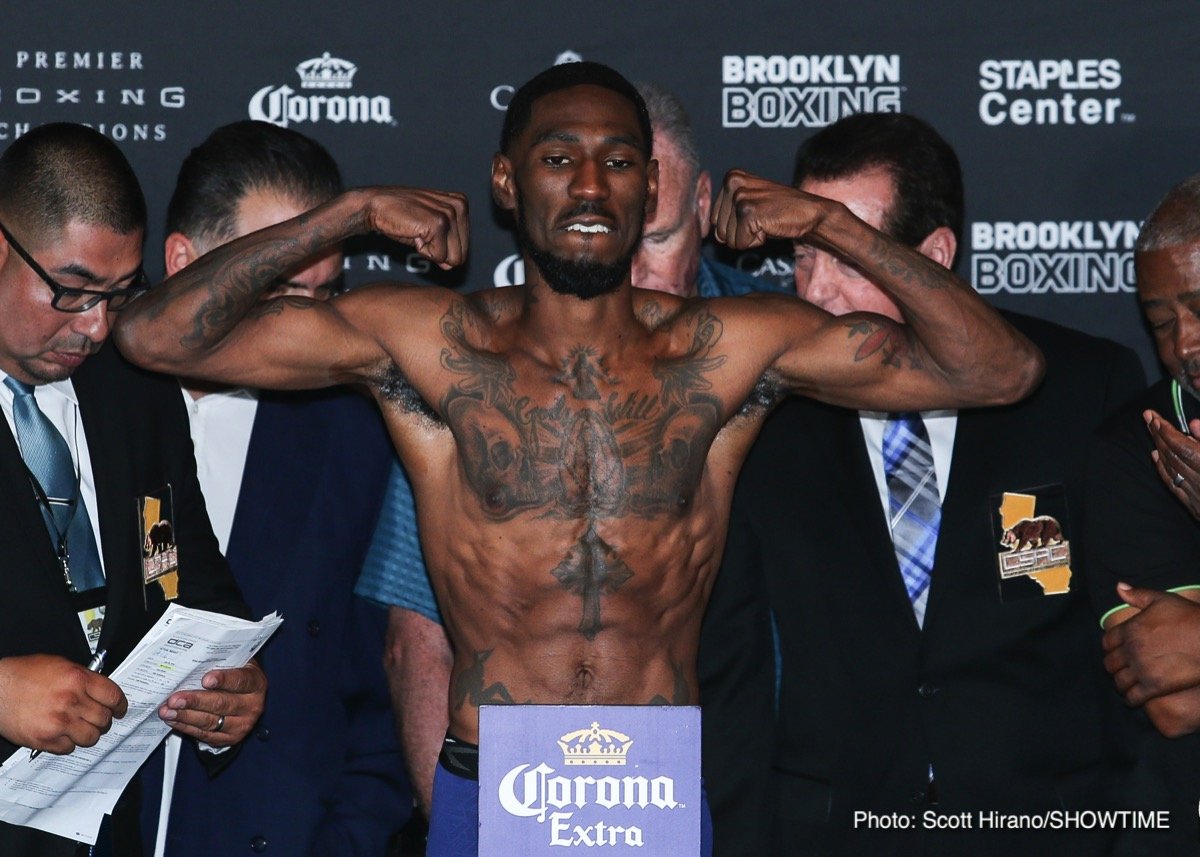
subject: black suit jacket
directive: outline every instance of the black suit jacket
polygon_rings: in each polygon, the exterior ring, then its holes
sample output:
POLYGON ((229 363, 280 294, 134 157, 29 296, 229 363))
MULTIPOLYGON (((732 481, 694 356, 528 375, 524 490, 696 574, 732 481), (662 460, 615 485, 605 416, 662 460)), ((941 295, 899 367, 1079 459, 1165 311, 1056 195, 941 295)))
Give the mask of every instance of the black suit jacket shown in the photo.
MULTIPOLYGON (((929 808, 937 815, 984 810, 1096 809, 1104 805, 1105 745, 1099 709, 1108 702, 1097 627, 1085 594, 1081 530, 1082 480, 1086 438, 1106 413, 1139 388, 1143 374, 1132 351, 1035 319, 1012 317, 1048 357, 1046 378, 1034 396, 1012 407, 960 412, 923 631, 918 626, 903 586, 856 412, 799 399, 789 400, 769 419, 743 470, 735 498, 729 545, 705 626, 701 662, 709 782, 734 770, 753 795, 740 818, 716 815, 717 839, 730 852, 771 827, 776 833, 767 853, 842 854, 972 853, 1042 853, 1042 837, 1027 842, 1009 830, 934 839, 919 829, 929 808), (1030 600, 1001 601, 998 584, 995 496, 1053 484, 1065 489, 1073 577, 1069 594, 1047 596, 1030 580, 1030 600), (771 642, 761 628, 768 608, 774 617, 780 655, 777 727, 770 760, 755 759, 769 725, 750 722, 742 707, 750 693, 772 693, 773 673, 758 657, 740 671, 711 672, 705 653, 760 651, 771 642), (915 818, 916 830, 875 829, 855 811, 915 818), (930 764, 936 776, 935 808, 928 788, 930 764), (749 747, 734 757, 722 747, 749 747)), ((1095 854, 1099 847, 1074 831, 1055 839, 1054 851, 1095 854)))
MULTIPOLYGON (((395 454, 377 407, 364 396, 337 389, 295 393, 260 393, 226 555, 256 615, 279 610, 285 621, 261 653, 271 684, 264 713, 237 760, 213 780, 201 766, 205 754, 184 752, 179 759, 166 846, 168 857, 198 857, 249 852, 263 842, 271 853, 294 855, 384 855, 389 835, 406 823, 412 806, 381 660, 387 613, 352 594, 372 534, 395 454)), ((161 794, 162 753, 156 752, 142 772, 146 794, 161 794)), ((158 803, 146 800, 143 812, 149 844, 157 831, 158 803)))
MULTIPOLYGON (((99 647, 107 649, 106 672, 118 665, 166 607, 159 585, 146 588, 148 603, 144 603, 140 558, 142 541, 134 501, 169 484, 173 491, 175 527, 180 559, 179 603, 244 616, 241 595, 217 547, 199 489, 184 407, 173 379, 152 375, 130 366, 109 346, 85 362, 73 377, 96 484, 99 523, 107 582, 107 609, 99 647)), ((0 421, 0 563, 5 582, 0 608, 0 657, 49 652, 85 664, 91 655, 74 611, 15 440, 6 421, 0 421)), ((0 823, 0 853, 8 857, 52 857, 74 854, 74 843, 39 831, 0 823)), ((139 855, 135 795, 127 794, 114 812, 114 846, 120 855, 139 855)), ((0 758, 7 758, 17 747, 0 737, 0 758)))
MULTIPOLYGON (((1090 586, 1098 615, 1120 604, 1116 591, 1118 581, 1161 591, 1200 584, 1200 525, 1164 486, 1150 457, 1154 446, 1141 414, 1151 408, 1175 425, 1170 382, 1163 379, 1114 414, 1093 438, 1088 476, 1088 543, 1094 557, 1090 586)), ((1197 816, 1197 802, 1200 797, 1200 732, 1169 739, 1159 733, 1141 708, 1121 710, 1117 746, 1119 754, 1118 797, 1121 806, 1144 811, 1171 811, 1169 829, 1122 829, 1113 853, 1122 857, 1193 857, 1200 852, 1200 823, 1197 816)), ((1184 392, 1185 418, 1200 416, 1200 404, 1184 392)))

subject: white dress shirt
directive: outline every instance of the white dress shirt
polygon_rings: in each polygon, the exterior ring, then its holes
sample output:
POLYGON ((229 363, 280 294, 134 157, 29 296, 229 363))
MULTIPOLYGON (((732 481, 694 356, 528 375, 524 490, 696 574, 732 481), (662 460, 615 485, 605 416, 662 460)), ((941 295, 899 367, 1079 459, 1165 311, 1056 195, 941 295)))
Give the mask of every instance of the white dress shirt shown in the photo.
MULTIPOLYGON (((932 449, 939 501, 944 502, 950 474, 957 421, 957 412, 953 410, 938 410, 921 412, 932 449)), ((883 440, 888 416, 886 412, 859 411, 859 416, 865 442, 885 520, 890 521, 889 498, 883 456, 883 440)), ((929 591, 928 586, 913 606, 918 623, 922 627, 929 591)))
POLYGON ((186 388, 182 392, 188 413, 191 436, 195 450, 198 478, 221 554, 226 554, 237 505, 258 402, 257 392, 243 388, 207 393, 196 400, 186 388))
MULTIPOLYGON (((198 477, 208 512, 222 555, 226 553, 238 499, 258 402, 256 391, 243 388, 207 393, 197 399, 184 387, 181 391, 188 411, 190 432, 195 452, 198 477)), ((153 857, 164 857, 169 827, 169 816, 182 741, 179 735, 172 733, 165 739, 163 784, 153 857)), ((215 753, 226 752, 229 748, 214 748, 204 742, 199 742, 200 748, 215 753)))

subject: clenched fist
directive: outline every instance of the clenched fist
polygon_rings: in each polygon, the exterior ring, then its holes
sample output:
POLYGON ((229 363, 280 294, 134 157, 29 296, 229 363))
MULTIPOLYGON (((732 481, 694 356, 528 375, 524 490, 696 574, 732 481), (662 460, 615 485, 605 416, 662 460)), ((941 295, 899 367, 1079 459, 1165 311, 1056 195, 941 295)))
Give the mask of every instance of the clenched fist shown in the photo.
POLYGON ((716 239, 735 249, 744 249, 760 245, 770 238, 798 239, 812 233, 838 204, 785 185, 781 185, 739 170, 731 170, 727 175, 713 207, 711 218, 716 239))
POLYGON ((468 198, 458 193, 400 187, 379 187, 370 189, 366 207, 367 222, 370 229, 412 247, 443 269, 449 269, 465 262, 469 242, 468 198))

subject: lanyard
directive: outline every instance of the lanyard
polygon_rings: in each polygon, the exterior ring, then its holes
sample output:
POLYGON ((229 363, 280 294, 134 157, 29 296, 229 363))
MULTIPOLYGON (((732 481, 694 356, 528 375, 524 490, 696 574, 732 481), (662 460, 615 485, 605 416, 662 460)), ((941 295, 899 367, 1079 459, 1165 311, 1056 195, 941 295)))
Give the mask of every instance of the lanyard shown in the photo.
POLYGON ((24 461, 22 461, 38 504, 45 512, 44 516, 52 533, 52 539, 55 543, 56 557, 59 562, 66 586, 71 593, 77 591, 70 575, 70 560, 67 539, 70 523, 74 519, 81 497, 78 473, 76 477, 76 487, 75 496, 69 503, 70 512, 67 529, 59 530, 50 499, 39 481, 24 461))
POLYGON ((1177 422, 1182 433, 1186 435, 1191 435, 1188 425, 1188 421, 1184 412, 1182 391, 1181 386, 1178 381, 1173 379, 1171 383, 1171 393, 1172 401, 1177 422))

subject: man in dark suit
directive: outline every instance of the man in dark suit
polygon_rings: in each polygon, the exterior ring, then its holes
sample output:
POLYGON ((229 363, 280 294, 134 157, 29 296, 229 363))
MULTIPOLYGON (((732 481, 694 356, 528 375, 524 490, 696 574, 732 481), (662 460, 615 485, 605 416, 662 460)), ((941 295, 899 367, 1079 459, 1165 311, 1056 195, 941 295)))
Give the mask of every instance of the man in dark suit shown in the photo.
MULTIPOLYGON (((732 748, 746 742, 740 764, 759 765, 764 815, 737 818, 749 838, 774 825, 774 841, 760 847, 777 854, 1097 854, 1106 834, 1076 830, 1052 833, 999 829, 1006 820, 986 814, 1103 808, 1107 758, 1101 727, 1105 697, 1099 637, 1084 594, 1080 523, 1084 438, 1110 409, 1137 389, 1143 376, 1134 354, 1114 344, 1029 317, 1009 317, 1046 354, 1046 380, 1022 403, 995 409, 896 415, 852 411, 797 398, 784 402, 764 427, 739 480, 724 564, 706 622, 701 665, 712 651, 758 652, 750 667, 701 678, 706 733, 726 734, 732 748), (754 758, 770 725, 748 718, 742 702, 764 695, 777 699, 777 726, 769 761, 754 758), (769 612, 774 618, 779 672, 764 655, 772 646, 769 612)), ((799 190, 841 201, 870 224, 946 267, 952 267, 962 226, 963 195, 960 170, 953 151, 928 124, 901 114, 865 114, 844 119, 807 140, 796 159, 799 190)), ((798 294, 836 314, 867 309, 899 320, 896 307, 871 279, 829 249, 800 240, 794 256, 798 294)))
MULTIPOLYGON (((183 409, 171 381, 130 368, 106 343, 112 311, 143 287, 140 262, 146 206, 131 167, 114 144, 84 125, 51 124, 36 128, 13 143, 0 158, 0 405, 0 540, 6 592, 0 602, 0 757, 26 747, 60 754, 93 744, 127 708, 119 686, 84 667, 95 651, 106 651, 105 672, 117 666, 165 608, 165 597, 196 607, 247 615, 240 594, 217 548, 198 487, 183 409), (150 496, 162 500, 169 485, 179 560, 178 576, 143 585, 141 525, 134 502, 150 496), (63 451, 51 465, 74 473, 72 497, 55 497, 33 486, 50 481, 34 448, 34 437, 54 438, 63 451), (103 615, 98 637, 87 637, 99 614, 103 615), (65 506, 70 524, 55 514, 65 506)), ((159 712, 178 732, 218 748, 232 746, 248 734, 261 712, 266 683, 260 668, 251 666, 207 674, 204 690, 173 694, 159 712)), ((56 857, 88 852, 87 847, 37 830, 0 823, 0 852, 8 857, 56 857)), ((129 789, 102 830, 96 853, 138 855, 136 788, 129 789)), ((228 754, 210 755, 211 764, 220 765, 228 754)))
POLYGON ((1139 300, 1167 375, 1113 415, 1095 435, 1088 475, 1087 538, 1094 561, 1091 583, 1094 601, 1104 626, 1105 665, 1130 708, 1121 719, 1119 798, 1123 807, 1170 814, 1169 828, 1121 831, 1114 855, 1193 855, 1200 852, 1200 828, 1196 812, 1200 789, 1200 584, 1200 384, 1200 322, 1195 311, 1200 283, 1200 175, 1194 175, 1173 188, 1145 221, 1135 247, 1139 300))
MULTIPOLYGON (((405 824, 412 807, 379 654, 386 624, 385 613, 352 595, 395 456, 378 412, 366 398, 344 389, 292 394, 215 387, 183 380, 201 483, 220 545, 253 609, 280 612, 286 620, 262 654, 273 676, 264 716, 237 762, 213 780, 190 753, 179 757, 168 820, 147 802, 143 819, 161 854, 179 857, 266 851, 290 855, 385 855, 389 836, 405 824)), ((342 187, 338 167, 325 149, 304 135, 261 122, 242 121, 218 129, 185 159, 168 211, 165 250, 168 276, 183 268, 202 253, 249 232, 298 215, 337 194, 342 187)), ((269 296, 277 300, 321 300, 340 288, 341 251, 329 253, 287 274, 269 296)), ((156 755, 146 769, 146 792, 163 777, 163 763, 156 755)))

